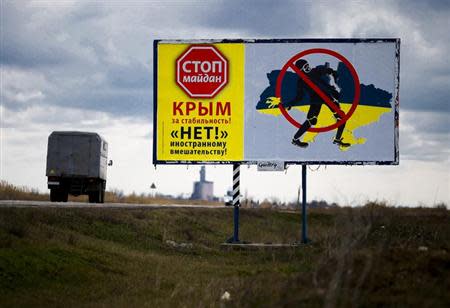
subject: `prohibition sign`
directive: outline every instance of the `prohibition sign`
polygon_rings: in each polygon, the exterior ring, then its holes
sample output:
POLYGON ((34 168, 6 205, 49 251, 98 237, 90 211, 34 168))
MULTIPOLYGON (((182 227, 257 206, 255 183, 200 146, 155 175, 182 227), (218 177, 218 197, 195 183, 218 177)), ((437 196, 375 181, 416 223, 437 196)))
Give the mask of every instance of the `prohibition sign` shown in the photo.
POLYGON ((342 55, 332 50, 320 48, 315 48, 311 49, 305 50, 295 55, 287 61, 280 72, 277 79, 275 92, 275 96, 279 98, 281 103, 277 106, 285 118, 293 125, 298 128, 300 128, 301 124, 291 117, 282 104, 281 89, 283 79, 289 67, 314 91, 321 97, 325 104, 327 104, 334 112, 338 113, 341 119, 332 125, 321 127, 310 127, 307 131, 314 132, 326 132, 334 129, 345 123, 351 116, 354 112, 360 100, 360 85, 359 78, 355 69, 351 63, 342 55), (352 75, 354 83, 354 98, 350 110, 346 113, 339 109, 323 91, 309 79, 306 74, 295 66, 295 62, 304 56, 317 53, 330 55, 338 59, 346 65, 352 75))

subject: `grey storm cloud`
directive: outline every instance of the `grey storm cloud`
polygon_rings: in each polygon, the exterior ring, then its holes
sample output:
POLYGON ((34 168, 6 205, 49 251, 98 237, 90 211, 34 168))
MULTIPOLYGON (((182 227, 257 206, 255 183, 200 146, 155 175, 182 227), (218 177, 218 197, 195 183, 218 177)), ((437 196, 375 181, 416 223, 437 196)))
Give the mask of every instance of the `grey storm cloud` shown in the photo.
POLYGON ((243 33, 251 38, 274 38, 301 37, 310 32, 310 16, 309 11, 310 3, 304 3, 300 6, 298 1, 283 1, 282 4, 278 1, 264 0, 260 1, 254 0, 248 1, 219 1, 209 8, 207 13, 196 14, 196 18, 200 18, 201 23, 208 27, 215 28, 224 28, 229 29, 231 33, 235 30, 243 33))
POLYGON ((419 14, 419 15, 430 10, 437 12, 448 11, 450 10, 450 3, 446 0, 431 0, 425 1, 417 0, 413 1, 409 0, 402 0, 398 1, 399 5, 403 10, 408 11, 408 13, 414 15, 419 14))
MULTIPOLYGON (((398 37, 402 38, 401 89, 401 108, 407 110, 449 112, 448 104, 450 76, 449 63, 450 39, 446 32, 449 27, 449 1, 406 1, 395 3, 382 1, 369 3, 376 16, 361 17, 353 16, 352 8, 358 14, 371 14, 370 10, 359 11, 355 6, 368 4, 345 2, 339 4, 326 2, 272 1, 253 1, 198 1, 186 2, 174 1, 117 3, 81 2, 53 5, 46 2, 26 2, 2 1, 2 43, 0 62, 6 68, 16 67, 25 71, 39 72, 45 76, 49 86, 41 91, 44 98, 38 102, 44 104, 84 108, 104 111, 116 114, 133 114, 146 117, 153 99, 152 40, 156 38, 269 38, 350 36, 355 37, 375 36, 384 37, 398 37), (354 25, 349 30, 345 30, 349 23, 354 25), (394 18, 382 16, 391 13, 394 18)), ((7 107, 15 103, 6 97, 3 101, 7 107)), ((21 104, 15 108, 26 108, 21 104)))
MULTIPOLYGON (((403 158, 423 160, 443 159, 447 156, 450 127, 448 122, 450 87, 450 68, 448 55, 450 51, 449 20, 449 6, 446 1, 360 2, 315 2, 251 0, 247 1, 193 1, 189 2, 171 1, 120 3, 76 2, 72 5, 65 3, 1 1, 1 30, 2 40, 0 61, 3 73, 2 105, 12 112, 23 112, 37 105, 109 113, 113 118, 128 117, 151 122, 153 118, 153 53, 152 44, 154 39, 259 38, 344 37, 400 37, 402 41, 401 49, 400 112, 400 139, 403 158)), ((47 121, 44 116, 36 121, 47 121)), ((82 113, 74 113, 74 118, 82 113)))
POLYGON ((71 57, 70 52, 56 42, 53 37, 44 31, 31 27, 27 27, 25 21, 29 21, 30 15, 30 11, 22 6, 23 2, 14 3, 10 1, 2 1, 1 6, 1 25, 2 29, 1 34, 1 53, 0 64, 5 65, 31 68, 52 65, 65 65, 71 57))
POLYGON ((401 84, 401 90, 400 94, 403 101, 402 107, 409 109, 425 111, 450 112, 450 86, 450 59, 448 55, 450 52, 450 37, 447 32, 450 27, 450 2, 446 1, 402 1, 397 4, 396 9, 400 12, 408 17, 412 24, 417 27, 414 29, 410 29, 411 33, 402 41, 401 84))
POLYGON ((406 115, 408 122, 414 123, 414 128, 416 133, 423 134, 434 135, 438 138, 449 141, 450 135, 450 117, 445 113, 421 112, 409 111, 406 115))
MULTIPOLYGON (((108 18, 112 11, 100 5, 89 3, 79 6, 70 6, 54 7, 52 12, 41 6, 34 7, 28 2, 12 2, 2 2, 2 42, 0 62, 5 70, 17 70, 22 72, 22 79, 6 80, 4 87, 14 94, 7 96, 2 94, 2 105, 13 110, 28 108, 30 103, 54 105, 103 111, 119 115, 132 115, 149 117, 151 115, 152 83, 151 65, 131 54, 122 52, 120 45, 113 40, 122 33, 109 33, 110 29, 108 24, 102 25, 102 18, 108 18), (33 92, 42 93, 39 100, 31 100, 30 89, 20 89, 21 80, 31 85, 36 74, 45 76, 47 85, 44 89, 34 88, 33 92), (18 103, 16 98, 30 97, 29 104, 18 103)), ((148 44, 150 52, 151 41, 149 39, 148 44)))

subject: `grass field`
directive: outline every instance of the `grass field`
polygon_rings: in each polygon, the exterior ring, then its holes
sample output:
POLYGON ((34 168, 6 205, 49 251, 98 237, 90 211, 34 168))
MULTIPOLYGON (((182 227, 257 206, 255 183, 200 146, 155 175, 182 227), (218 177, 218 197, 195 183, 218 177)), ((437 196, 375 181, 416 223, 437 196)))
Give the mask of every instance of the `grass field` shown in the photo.
MULTIPOLYGON (((0 208, 0 307, 49 306, 222 307, 323 307, 381 306, 450 307, 450 212, 444 208, 426 209, 396 209, 377 204, 369 204, 361 208, 343 208, 312 210, 308 216, 311 244, 297 248, 254 250, 226 250, 219 245, 232 235, 232 209, 111 209, 35 208, 0 208), (230 300, 220 300, 225 291, 230 294, 230 300)), ((241 240, 256 242, 292 243, 300 238, 300 214, 269 210, 243 209, 241 213, 241 240)))

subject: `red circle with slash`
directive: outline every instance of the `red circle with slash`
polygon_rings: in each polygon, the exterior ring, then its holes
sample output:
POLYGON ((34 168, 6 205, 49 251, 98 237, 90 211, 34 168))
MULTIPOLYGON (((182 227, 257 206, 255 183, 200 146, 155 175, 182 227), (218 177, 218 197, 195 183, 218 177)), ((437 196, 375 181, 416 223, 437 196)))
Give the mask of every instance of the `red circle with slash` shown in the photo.
POLYGON ((286 62, 277 78, 275 93, 275 96, 279 98, 281 102, 278 107, 285 118, 293 125, 298 128, 300 128, 301 124, 291 117, 282 104, 281 95, 281 88, 283 79, 288 69, 290 68, 314 91, 322 98, 327 105, 341 116, 341 119, 332 125, 321 127, 312 127, 307 130, 311 132, 324 132, 332 130, 338 127, 349 119, 354 112, 360 100, 360 85, 359 78, 355 69, 349 60, 348 60, 342 55, 332 50, 320 48, 315 48, 311 49, 305 50, 295 55, 286 62), (311 54, 326 54, 335 57, 345 64, 349 70, 353 78, 354 84, 354 98, 350 110, 346 113, 345 113, 335 106, 328 96, 316 85, 299 69, 294 64, 294 62, 305 56, 310 55, 311 54))

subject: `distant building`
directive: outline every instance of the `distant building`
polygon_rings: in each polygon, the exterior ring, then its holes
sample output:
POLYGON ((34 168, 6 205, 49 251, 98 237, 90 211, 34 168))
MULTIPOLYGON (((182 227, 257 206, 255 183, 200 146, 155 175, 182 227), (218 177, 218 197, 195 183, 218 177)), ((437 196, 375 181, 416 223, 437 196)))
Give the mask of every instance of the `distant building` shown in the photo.
POLYGON ((206 200, 210 201, 214 199, 213 192, 213 182, 206 181, 206 171, 205 166, 202 166, 200 170, 200 181, 198 181, 194 182, 193 192, 191 196, 191 199, 202 200, 206 200))

